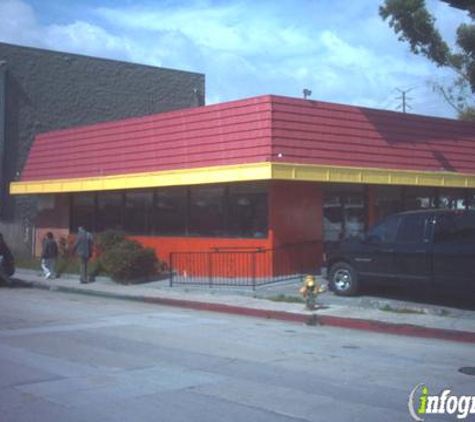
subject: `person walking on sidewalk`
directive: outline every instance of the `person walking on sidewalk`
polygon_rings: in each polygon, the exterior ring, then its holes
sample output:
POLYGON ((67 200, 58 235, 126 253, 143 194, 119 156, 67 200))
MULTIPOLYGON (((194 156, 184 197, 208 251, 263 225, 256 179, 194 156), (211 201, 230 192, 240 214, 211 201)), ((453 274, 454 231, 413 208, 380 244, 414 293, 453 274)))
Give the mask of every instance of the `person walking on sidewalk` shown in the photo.
POLYGON ((78 229, 78 233, 76 241, 73 248, 73 252, 77 255, 79 259, 80 273, 80 282, 84 284, 88 282, 87 272, 87 268, 88 262, 92 255, 93 246, 93 242, 92 235, 84 229, 81 225, 78 229))
POLYGON ((51 278, 55 278, 55 271, 56 263, 58 255, 58 247, 52 232, 47 232, 46 236, 43 242, 43 245, 41 257, 41 266, 43 270, 45 279, 51 278))
POLYGON ((9 277, 13 275, 15 271, 14 263, 14 259, 12 254, 9 248, 5 242, 1 233, 0 234, 0 282, 5 283, 9 283, 9 277))

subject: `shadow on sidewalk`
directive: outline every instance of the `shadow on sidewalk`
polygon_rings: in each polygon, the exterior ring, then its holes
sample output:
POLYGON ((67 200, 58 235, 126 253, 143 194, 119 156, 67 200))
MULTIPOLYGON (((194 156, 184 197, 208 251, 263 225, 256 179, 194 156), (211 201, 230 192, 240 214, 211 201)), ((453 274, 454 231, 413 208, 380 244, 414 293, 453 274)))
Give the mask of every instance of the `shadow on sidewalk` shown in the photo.
POLYGON ((459 292, 446 289, 433 289, 417 287, 390 285, 371 285, 367 284, 362 288, 361 295, 370 296, 376 298, 398 300, 412 302, 419 304, 423 304, 441 306, 474 311, 475 309, 475 289, 470 292, 459 292))

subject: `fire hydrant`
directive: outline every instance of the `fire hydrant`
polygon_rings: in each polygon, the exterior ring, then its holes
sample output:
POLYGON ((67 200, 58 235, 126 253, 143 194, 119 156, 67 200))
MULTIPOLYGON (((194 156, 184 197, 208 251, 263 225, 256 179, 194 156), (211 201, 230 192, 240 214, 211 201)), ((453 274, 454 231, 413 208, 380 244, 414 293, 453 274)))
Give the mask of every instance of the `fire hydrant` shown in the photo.
POLYGON ((307 309, 312 310, 316 309, 316 299, 318 295, 326 291, 326 286, 319 284, 315 277, 311 275, 307 275, 304 280, 303 286, 301 287, 299 291, 306 301, 306 305, 307 309))

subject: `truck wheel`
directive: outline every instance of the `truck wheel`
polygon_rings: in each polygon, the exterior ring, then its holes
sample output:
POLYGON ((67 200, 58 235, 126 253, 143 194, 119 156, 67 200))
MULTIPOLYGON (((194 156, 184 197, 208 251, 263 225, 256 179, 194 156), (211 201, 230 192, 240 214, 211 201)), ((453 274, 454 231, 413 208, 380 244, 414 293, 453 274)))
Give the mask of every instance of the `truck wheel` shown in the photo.
POLYGON ((358 278, 356 273, 354 269, 350 264, 343 262, 339 262, 331 266, 329 273, 329 280, 330 288, 335 294, 343 296, 347 296, 356 295, 358 288, 358 278))

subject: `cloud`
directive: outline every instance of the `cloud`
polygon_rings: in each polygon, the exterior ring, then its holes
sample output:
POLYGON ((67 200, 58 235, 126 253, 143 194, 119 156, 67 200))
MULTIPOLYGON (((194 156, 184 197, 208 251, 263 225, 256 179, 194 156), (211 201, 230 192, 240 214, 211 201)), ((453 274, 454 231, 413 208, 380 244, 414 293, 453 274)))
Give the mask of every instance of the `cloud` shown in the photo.
POLYGON ((216 51, 232 52, 243 55, 253 55, 268 52, 280 56, 301 51, 310 48, 312 42, 310 37, 297 26, 285 24, 282 18, 268 10, 268 16, 256 15, 250 13, 248 5, 240 3, 214 6, 198 3, 185 7, 175 7, 146 8, 134 6, 127 8, 99 8, 94 12, 106 21, 108 25, 135 30, 145 30, 156 33, 174 32, 179 33, 193 41, 197 48, 210 49, 216 51))
POLYGON ((73 23, 65 25, 51 25, 46 28, 46 36, 44 42, 47 47, 70 52, 75 52, 83 54, 111 58, 118 58, 130 56, 133 49, 133 44, 127 37, 111 35, 101 27, 85 22, 77 21, 73 23))
MULTIPOLYGON (((118 2, 112 7, 76 7, 70 16, 61 15, 61 21, 49 19, 47 24, 38 18, 40 9, 34 9, 24 0, 0 0, 0 40, 38 47, 206 73, 207 102, 211 103, 270 93, 281 95, 302 96, 303 87, 312 89, 314 99, 372 106, 390 104, 387 99, 395 96, 395 88, 416 87, 427 99, 431 94, 431 113, 448 114, 446 106, 429 92, 426 81, 437 69, 425 59, 411 54, 407 45, 400 43, 388 25, 379 18, 377 6, 373 0, 325 3, 302 0, 283 0, 278 2, 241 0, 226 2, 207 0, 189 0, 185 3, 171 2, 118 2)), ((424 113, 428 110, 414 101, 414 112, 424 113)), ((455 23, 455 16, 451 10, 450 21, 455 23)))
POLYGON ((0 39, 5 42, 21 44, 30 46, 38 42, 40 38, 41 29, 37 21, 33 8, 26 3, 15 0, 3 0, 0 4, 0 39))

